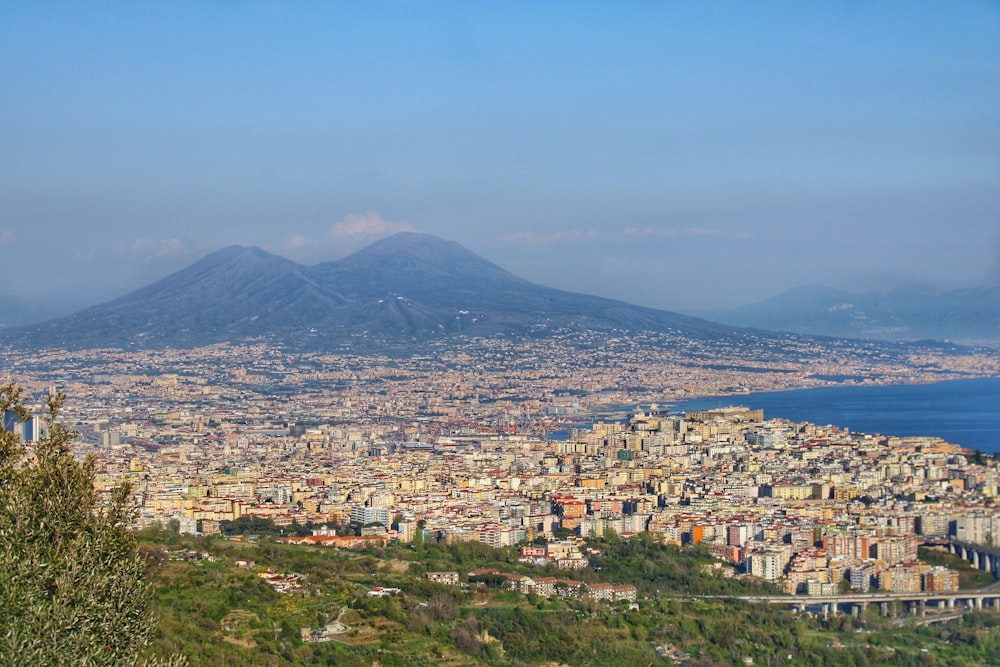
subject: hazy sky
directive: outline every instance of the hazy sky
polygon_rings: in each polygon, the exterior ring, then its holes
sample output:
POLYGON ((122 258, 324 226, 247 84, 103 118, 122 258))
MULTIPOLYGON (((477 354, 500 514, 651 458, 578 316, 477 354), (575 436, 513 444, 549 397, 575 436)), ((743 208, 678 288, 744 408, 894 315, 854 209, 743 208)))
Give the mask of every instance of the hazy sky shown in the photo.
POLYGON ((1000 281, 1000 2, 899 2, 430 2, 210 1, 38 2, 0 4, 0 251, 7 292, 30 293, 94 282, 131 290, 229 244, 255 245, 307 264, 334 259, 394 230, 412 229, 454 240, 523 277, 545 284, 676 310, 743 304, 810 282, 852 289, 888 288, 911 281, 952 288, 1000 281))

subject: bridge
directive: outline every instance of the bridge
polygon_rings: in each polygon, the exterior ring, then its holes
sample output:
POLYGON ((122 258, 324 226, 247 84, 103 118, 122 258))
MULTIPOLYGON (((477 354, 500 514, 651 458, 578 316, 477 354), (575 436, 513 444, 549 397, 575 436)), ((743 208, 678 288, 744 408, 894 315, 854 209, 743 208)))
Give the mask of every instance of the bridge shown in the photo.
MULTIPOLYGON (((870 604, 878 604, 883 616, 894 616, 901 608, 905 614, 924 616, 930 608, 938 612, 950 611, 955 612, 977 610, 989 607, 1000 611, 1000 581, 987 587, 962 591, 906 593, 884 592, 810 596, 792 595, 757 596, 742 596, 734 598, 745 601, 787 606, 804 612, 810 607, 822 609, 824 616, 843 610, 857 616, 864 612, 870 604)), ((973 544, 951 540, 942 540, 938 542, 927 542, 928 546, 940 546, 970 562, 976 568, 988 572, 996 579, 1000 579, 1000 548, 973 544)))
POLYGON ((895 616, 900 610, 909 615, 924 616, 930 607, 936 611, 979 610, 986 608, 1000 609, 1000 591, 991 588, 949 592, 891 593, 866 593, 839 595, 816 595, 812 596, 790 595, 758 596, 740 596, 734 598, 744 601, 774 605, 783 605, 805 612, 809 607, 820 608, 825 616, 832 612, 845 611, 857 616, 864 612, 870 604, 877 604, 883 616, 895 616))
POLYGON ((970 562, 976 568, 988 572, 996 579, 1000 579, 1000 549, 995 547, 979 545, 951 540, 945 543, 939 543, 951 553, 957 555, 970 562))

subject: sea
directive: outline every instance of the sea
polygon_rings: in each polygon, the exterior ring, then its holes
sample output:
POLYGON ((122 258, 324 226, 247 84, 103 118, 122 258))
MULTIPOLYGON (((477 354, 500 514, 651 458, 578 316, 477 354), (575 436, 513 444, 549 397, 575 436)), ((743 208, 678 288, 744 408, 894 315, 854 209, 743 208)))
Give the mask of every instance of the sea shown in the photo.
POLYGON ((988 453, 1000 453, 1000 377, 949 381, 939 383, 877 386, 841 386, 692 399, 683 402, 659 404, 673 413, 737 405, 764 410, 765 418, 777 417, 845 428, 853 432, 900 436, 929 436, 940 437, 951 443, 988 453))

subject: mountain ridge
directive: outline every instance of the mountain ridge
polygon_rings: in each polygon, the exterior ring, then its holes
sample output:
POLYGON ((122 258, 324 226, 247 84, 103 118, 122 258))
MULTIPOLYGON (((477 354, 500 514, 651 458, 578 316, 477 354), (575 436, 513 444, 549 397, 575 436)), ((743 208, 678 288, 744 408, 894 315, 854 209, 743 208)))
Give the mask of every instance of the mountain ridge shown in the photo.
POLYGON ((696 336, 735 336, 735 329, 696 318, 619 301, 545 287, 520 278, 458 244, 423 234, 402 232, 376 242, 343 259, 306 266, 255 247, 230 246, 211 253, 183 269, 121 297, 54 320, 5 332, 5 338, 14 344, 75 349, 99 347, 192 347, 212 343, 263 340, 300 349, 338 348, 346 344, 414 344, 454 335, 546 337, 557 331, 584 330, 610 332, 673 330, 696 336))
POLYGON ((1000 286, 938 290, 922 285, 901 286, 891 290, 854 293, 815 283, 798 287, 755 303, 728 309, 706 311, 700 315, 728 325, 798 333, 804 335, 824 335, 853 338, 904 341, 929 339, 958 341, 965 343, 1000 342, 1000 286))

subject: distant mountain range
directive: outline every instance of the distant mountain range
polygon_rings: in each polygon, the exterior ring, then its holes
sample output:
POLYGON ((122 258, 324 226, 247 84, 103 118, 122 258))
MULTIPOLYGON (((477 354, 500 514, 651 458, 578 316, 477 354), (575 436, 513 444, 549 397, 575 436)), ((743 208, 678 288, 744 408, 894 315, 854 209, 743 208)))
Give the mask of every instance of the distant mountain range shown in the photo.
POLYGON ((730 342, 738 349, 748 341, 746 327, 761 329, 751 335, 757 339, 775 337, 768 330, 816 336, 901 340, 942 339, 973 341, 1000 340, 1000 288, 939 293, 924 289, 857 295, 820 286, 801 288, 751 306, 711 314, 717 322, 598 297, 552 289, 519 278, 457 244, 424 234, 398 233, 340 260, 307 267, 255 247, 231 246, 218 251, 161 280, 119 298, 37 324, 2 329, 0 340, 17 347, 82 349, 108 347, 141 349, 188 348, 215 343, 261 341, 297 350, 366 350, 404 347, 457 337, 572 337, 584 345, 587 333, 611 336, 649 332, 700 341, 730 342))
POLYGON ((517 277, 455 243, 417 233, 400 233, 375 243, 344 259, 307 267, 254 247, 228 246, 159 281, 117 299, 85 309, 74 314, 5 333, 10 345, 78 349, 101 347, 142 348, 193 347, 211 343, 262 340, 294 349, 336 349, 420 343, 456 335, 545 337, 568 332, 671 332, 701 339, 740 336, 735 328, 670 312, 630 305, 623 302, 543 287, 517 277))
POLYGON ((1000 287, 990 287, 940 291, 924 287, 910 287, 884 292, 851 293, 819 285, 811 285, 794 289, 761 302, 732 309, 704 312, 704 316, 716 321, 736 326, 813 335, 886 340, 949 340, 967 343, 1000 342, 1000 287))

